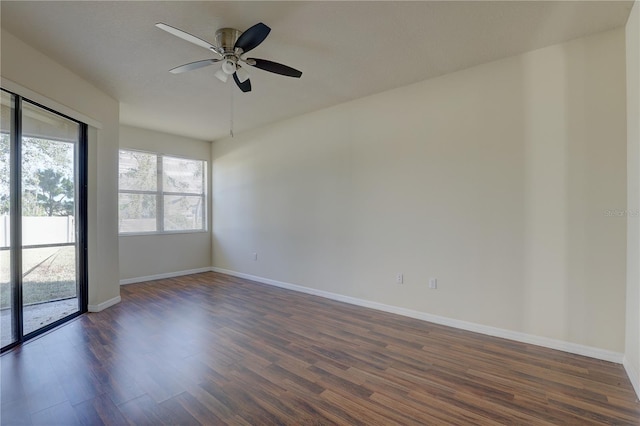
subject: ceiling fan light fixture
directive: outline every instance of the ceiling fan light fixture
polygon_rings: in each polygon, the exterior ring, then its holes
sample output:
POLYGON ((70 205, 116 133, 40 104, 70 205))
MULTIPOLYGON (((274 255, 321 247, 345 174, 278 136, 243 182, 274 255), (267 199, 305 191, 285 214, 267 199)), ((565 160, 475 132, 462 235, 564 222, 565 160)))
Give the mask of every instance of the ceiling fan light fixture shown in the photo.
POLYGON ((243 83, 250 77, 248 72, 242 68, 238 66, 236 72, 237 77, 240 82, 243 83))
POLYGON ((236 72, 237 67, 235 62, 233 60, 229 59, 225 59, 222 64, 222 71, 228 75, 231 75, 236 72))
POLYGON ((216 71, 215 76, 221 81, 225 83, 227 82, 229 75, 222 70, 223 69, 220 69, 216 71))

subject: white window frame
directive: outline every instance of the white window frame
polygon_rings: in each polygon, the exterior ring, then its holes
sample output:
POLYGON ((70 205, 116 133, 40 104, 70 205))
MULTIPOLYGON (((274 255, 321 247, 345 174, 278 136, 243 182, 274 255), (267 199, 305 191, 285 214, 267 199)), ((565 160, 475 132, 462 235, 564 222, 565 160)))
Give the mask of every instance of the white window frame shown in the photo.
POLYGON ((118 219, 118 232, 119 236, 137 236, 142 235, 175 234, 202 233, 208 232, 208 215, 207 178, 208 164, 206 160, 177 155, 173 155, 136 149, 124 148, 120 148, 118 152, 123 151, 140 153, 152 155, 156 156, 157 168, 157 183, 155 191, 143 190, 120 189, 120 182, 118 182, 118 197, 122 194, 151 195, 156 197, 156 231, 142 231, 124 232, 120 230, 120 222, 118 219), (164 230, 164 196, 177 196, 202 197, 202 229, 176 230, 164 230), (201 162, 203 167, 202 180, 202 184, 203 192, 199 193, 187 192, 164 191, 163 166, 163 158, 166 157, 201 162))

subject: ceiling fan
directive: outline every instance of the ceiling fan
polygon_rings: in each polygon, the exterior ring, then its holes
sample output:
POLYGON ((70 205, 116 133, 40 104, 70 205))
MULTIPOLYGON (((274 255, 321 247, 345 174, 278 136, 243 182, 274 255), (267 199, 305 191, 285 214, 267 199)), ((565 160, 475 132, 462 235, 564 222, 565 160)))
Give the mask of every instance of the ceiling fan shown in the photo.
POLYGON ((246 58, 242 56, 261 44, 272 30, 262 22, 251 27, 244 32, 231 28, 222 28, 216 31, 215 37, 216 45, 210 43, 193 35, 164 23, 156 23, 156 27, 182 39, 204 48, 216 54, 219 58, 207 59, 189 63, 170 69, 171 73, 177 74, 211 65, 218 62, 222 62, 222 66, 214 75, 225 83, 230 75, 242 92, 251 92, 251 84, 248 73, 245 69, 244 65, 252 66, 263 70, 282 75, 297 78, 301 78, 302 72, 288 66, 268 60, 256 58, 246 58))

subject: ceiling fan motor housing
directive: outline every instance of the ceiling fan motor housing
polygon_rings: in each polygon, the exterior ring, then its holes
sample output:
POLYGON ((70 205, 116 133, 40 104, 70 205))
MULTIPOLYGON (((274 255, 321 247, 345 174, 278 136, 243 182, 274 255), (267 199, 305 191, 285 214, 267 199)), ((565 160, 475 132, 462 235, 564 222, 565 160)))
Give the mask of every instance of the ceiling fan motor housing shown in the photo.
POLYGON ((242 49, 234 49, 234 46, 239 37, 242 35, 242 32, 236 29, 230 28, 222 28, 217 30, 215 35, 216 45, 220 51, 218 52, 225 56, 230 55, 238 56, 242 53, 242 49))

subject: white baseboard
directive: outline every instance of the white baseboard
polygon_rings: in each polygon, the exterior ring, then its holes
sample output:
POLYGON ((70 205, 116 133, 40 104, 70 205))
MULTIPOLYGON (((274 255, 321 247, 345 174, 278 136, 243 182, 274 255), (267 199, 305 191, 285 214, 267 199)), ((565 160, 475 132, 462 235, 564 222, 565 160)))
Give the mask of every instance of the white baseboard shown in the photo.
POLYGON ((405 308, 398 307, 329 292, 252 275, 216 267, 211 267, 212 271, 217 272, 287 289, 323 297, 338 301, 391 313, 465 330, 492 336, 535 345, 593 358, 621 364, 623 363, 623 354, 616 352, 574 343, 508 330, 426 313, 405 308))
POLYGON ((120 302, 122 297, 118 296, 101 303, 97 305, 88 305, 88 311, 91 312, 99 312, 112 306, 120 302))
POLYGON ((635 391, 638 398, 640 399, 640 373, 631 365, 626 356, 625 356, 622 363, 635 391))
POLYGON ((120 285, 124 285, 155 280, 170 278, 181 276, 194 274, 206 272, 210 272, 212 270, 211 267, 206 267, 204 268, 200 268, 167 273, 125 279, 120 280, 120 285))

